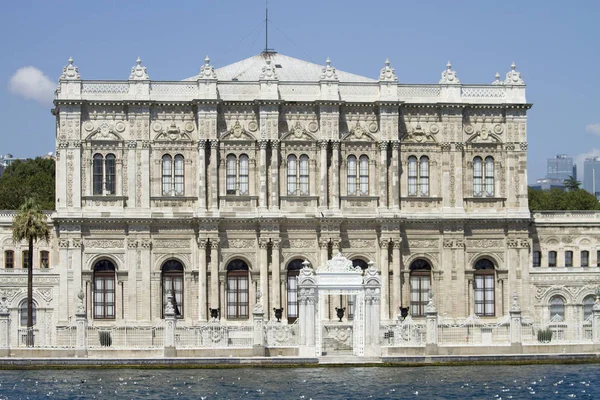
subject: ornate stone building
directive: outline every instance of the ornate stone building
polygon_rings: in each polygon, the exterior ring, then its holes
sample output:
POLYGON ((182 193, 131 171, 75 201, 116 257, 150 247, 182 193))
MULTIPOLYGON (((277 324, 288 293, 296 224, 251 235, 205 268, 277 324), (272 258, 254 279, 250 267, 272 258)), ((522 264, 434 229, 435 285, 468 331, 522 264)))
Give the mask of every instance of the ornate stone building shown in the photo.
MULTIPOLYGON (((305 259, 317 267, 339 252, 364 269, 371 260, 381 272, 381 321, 395 320, 402 307, 415 319, 422 318, 432 289, 439 314, 458 321, 472 315, 496 322, 507 316, 514 293, 518 296, 525 319, 547 319, 558 295, 571 316, 582 316, 598 281, 596 268, 599 249, 598 216, 592 213, 575 220, 551 213, 530 216, 527 195, 527 104, 524 83, 514 64, 503 81, 498 73, 491 84, 462 84, 449 62, 437 84, 410 85, 401 83, 387 60, 376 80, 337 70, 328 59, 324 67, 269 51, 216 70, 207 58, 198 75, 181 81, 152 81, 139 58, 126 81, 84 81, 71 58, 61 74, 55 100, 57 174, 55 236, 49 248, 50 299, 44 305, 56 326, 67 326, 76 309, 76 293, 83 290, 88 318, 95 324, 154 324, 162 319, 167 293, 172 291, 180 325, 194 325, 215 317, 232 324, 247 322, 257 300, 266 310, 283 309, 283 318, 292 323, 298 316, 297 275, 305 259), (564 249, 571 251, 571 269, 562 268, 564 249)), ((320 316, 335 320, 335 307, 346 308, 345 320, 353 316, 352 298, 327 298, 320 316)), ((3 241, 4 275, 10 277, 7 255, 14 245, 3 241)))

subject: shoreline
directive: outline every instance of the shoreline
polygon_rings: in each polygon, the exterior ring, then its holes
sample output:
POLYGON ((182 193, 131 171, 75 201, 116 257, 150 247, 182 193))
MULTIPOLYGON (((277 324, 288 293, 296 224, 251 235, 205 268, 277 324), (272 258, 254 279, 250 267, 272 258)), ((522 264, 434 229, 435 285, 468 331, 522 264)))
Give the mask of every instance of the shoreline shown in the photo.
POLYGON ((0 359, 0 370, 76 369, 223 369, 246 368, 312 368, 379 367, 416 367, 439 366, 494 365, 574 364, 581 364, 600 363, 600 353, 574 353, 569 354, 534 354, 512 355, 446 356, 416 356, 374 357, 326 356, 318 358, 282 357, 217 357, 195 358, 153 358, 149 359, 133 358, 128 359, 118 358, 4 358, 0 359))

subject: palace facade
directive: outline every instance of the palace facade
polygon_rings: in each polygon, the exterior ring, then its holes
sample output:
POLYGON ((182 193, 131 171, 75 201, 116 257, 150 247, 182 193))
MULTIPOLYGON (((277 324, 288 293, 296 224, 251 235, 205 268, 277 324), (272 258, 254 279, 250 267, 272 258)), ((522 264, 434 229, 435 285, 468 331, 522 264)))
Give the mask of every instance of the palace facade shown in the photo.
MULTIPOLYGON (((63 70, 55 98, 56 134, 56 210, 51 217, 54 233, 51 243, 36 245, 34 290, 38 325, 64 327, 72 323, 78 303, 77 294, 82 291, 88 322, 102 327, 123 324, 153 325, 161 321, 169 292, 181 326, 195 326, 214 318, 229 324, 245 324, 259 301, 268 320, 274 320, 276 309, 289 324, 298 319, 298 274, 305 260, 316 268, 340 252, 363 270, 372 261, 381 274, 380 320, 390 322, 402 314, 423 320, 431 291, 440 317, 458 322, 474 315, 490 323, 506 317, 516 295, 525 321, 547 321, 555 314, 583 321, 591 315, 596 287, 600 284, 600 214, 589 212, 529 213, 527 194, 527 112, 532 105, 526 101, 525 84, 513 63, 503 80, 498 73, 491 84, 463 84, 449 62, 438 83, 413 85, 400 82, 388 60, 375 80, 338 70, 328 60, 321 66, 270 51, 215 69, 207 57, 197 76, 177 81, 152 81, 139 58, 126 81, 84 81, 71 58, 63 70)), ((0 285, 14 318, 22 321, 25 292, 24 245, 11 243, 9 213, 3 215, 0 285)), ((328 296, 319 315, 323 320, 336 320, 336 308, 345 308, 344 320, 353 319, 353 298, 328 296)))

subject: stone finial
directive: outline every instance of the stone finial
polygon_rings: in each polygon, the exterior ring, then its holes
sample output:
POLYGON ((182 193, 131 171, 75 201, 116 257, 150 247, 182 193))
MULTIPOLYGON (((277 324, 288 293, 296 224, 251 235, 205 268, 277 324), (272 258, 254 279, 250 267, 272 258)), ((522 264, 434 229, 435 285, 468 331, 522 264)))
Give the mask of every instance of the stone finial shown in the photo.
POLYGON ((165 315, 173 315, 176 313, 175 312, 172 300, 173 300, 173 296, 171 292, 169 291, 167 295, 167 300, 164 311, 165 315))
POLYGON ((511 65, 511 71, 510 71, 506 74, 506 78, 504 82, 507 85, 525 85, 520 72, 516 71, 516 64, 513 62, 511 65))
POLYGON ((269 55, 265 59, 265 64, 262 68, 262 72, 259 77, 260 80, 277 80, 278 78, 275 71, 275 67, 271 64, 272 61, 269 55))
POLYGON ((256 301, 255 303, 253 312, 256 313, 262 313, 264 312, 264 308, 261 300, 262 294, 262 293, 259 289, 256 293, 256 301))
POLYGON ((78 67, 73 64, 73 58, 69 57, 68 61, 68 65, 67 65, 63 67, 63 71, 59 79, 62 80, 80 80, 81 78, 80 73, 79 75, 78 67))
POLYGON ((146 67, 141 65, 142 62, 140 57, 138 57, 136 61, 136 66, 132 67, 131 72, 129 78, 129 80, 148 80, 150 79, 147 73, 146 67))
POLYGON ((441 84, 460 84, 460 81, 457 76, 455 71, 451 69, 453 67, 452 66, 449 60, 446 66, 446 70, 443 71, 441 75, 441 80, 438 82, 441 84))
POLYGON ((83 300, 85 296, 83 291, 81 288, 77 296, 79 300, 76 311, 76 314, 85 314, 85 307, 84 302, 83 300))
POLYGON ((205 64, 201 66, 200 72, 199 79, 216 79, 217 77, 214 67, 210 64, 210 59, 207 54, 205 58, 205 64))
POLYGON ((434 313, 436 312, 436 308, 433 299, 433 291, 431 290, 429 290, 429 299, 428 303, 425 307, 426 314, 427 313, 434 313))
POLYGON ((390 63, 389 59, 386 59, 385 63, 385 67, 381 69, 379 80, 380 81, 387 81, 396 82, 399 80, 398 79, 395 73, 395 69, 390 67, 390 63))
POLYGON ((495 80, 490 84, 495 85, 502 85, 505 83, 502 81, 500 81, 500 75, 497 71, 495 75, 495 80))
POLYGON ((326 66, 322 69, 322 73, 320 77, 321 80, 326 80, 335 81, 339 80, 336 71, 335 67, 331 67, 331 62, 329 58, 329 56, 326 61, 326 66))
POLYGON ((518 302, 518 296, 516 292, 513 295, 513 300, 510 311, 516 312, 521 311, 520 306, 518 302))

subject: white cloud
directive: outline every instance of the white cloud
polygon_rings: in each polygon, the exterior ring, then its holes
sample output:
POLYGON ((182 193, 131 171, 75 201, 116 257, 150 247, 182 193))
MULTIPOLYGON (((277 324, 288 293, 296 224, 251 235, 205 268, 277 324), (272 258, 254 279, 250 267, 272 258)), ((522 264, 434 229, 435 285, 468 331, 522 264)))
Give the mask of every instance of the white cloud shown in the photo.
POLYGON ((587 126, 586 124, 585 130, 586 132, 598 135, 600 135, 600 124, 588 124, 587 126))
POLYGON ((32 99, 44 105, 48 105, 51 104, 54 98, 54 92, 56 88, 56 83, 52 82, 42 71, 35 67, 31 66, 24 66, 26 67, 19 68, 9 80, 9 88, 12 93, 27 99, 32 99))

